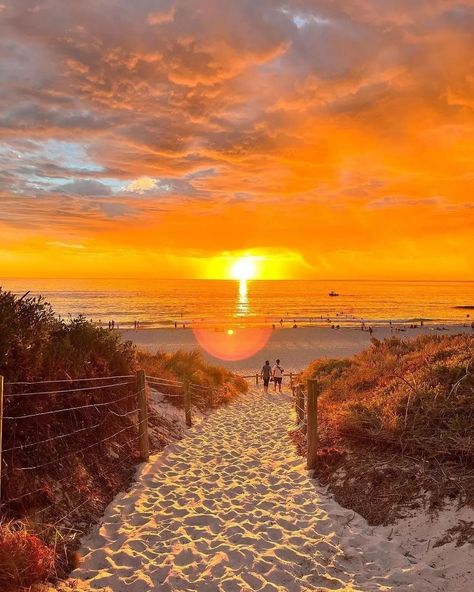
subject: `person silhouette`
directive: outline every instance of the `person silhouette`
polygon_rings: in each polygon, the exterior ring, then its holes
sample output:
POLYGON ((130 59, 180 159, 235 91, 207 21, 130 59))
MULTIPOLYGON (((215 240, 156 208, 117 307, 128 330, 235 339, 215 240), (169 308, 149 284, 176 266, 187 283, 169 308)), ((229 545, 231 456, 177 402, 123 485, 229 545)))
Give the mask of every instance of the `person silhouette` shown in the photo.
POLYGON ((265 363, 262 368, 261 371, 260 375, 263 381, 264 388, 264 392, 268 394, 268 389, 269 383, 272 373, 272 369, 268 360, 266 360, 265 363))
POLYGON ((281 392, 282 380, 284 371, 282 367, 280 365, 280 360, 278 359, 277 358, 276 363, 273 367, 272 371, 272 375, 274 383, 274 391, 276 391, 278 385, 279 392, 281 392))

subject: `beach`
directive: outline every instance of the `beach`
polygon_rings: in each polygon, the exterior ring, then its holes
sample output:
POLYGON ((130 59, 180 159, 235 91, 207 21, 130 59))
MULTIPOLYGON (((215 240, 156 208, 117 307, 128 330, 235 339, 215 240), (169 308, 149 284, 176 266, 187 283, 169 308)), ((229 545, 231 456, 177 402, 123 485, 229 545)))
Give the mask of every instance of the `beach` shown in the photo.
MULTIPOLYGON (((123 338, 131 341, 140 348, 152 352, 159 350, 170 352, 199 349, 207 361, 220 365, 239 373, 254 373, 260 370, 266 358, 272 362, 279 357, 286 372, 295 372, 302 369, 314 359, 324 357, 345 357, 353 355, 370 346, 371 338, 384 339, 392 336, 402 339, 412 338, 424 334, 451 335, 461 333, 472 333, 470 326, 454 325, 446 325, 443 330, 438 330, 438 325, 426 325, 415 329, 395 330, 391 331, 389 327, 374 327, 372 336, 368 331, 352 328, 333 329, 326 327, 277 328, 271 331, 266 345, 248 358, 233 361, 220 359, 210 354, 199 345, 194 331, 190 328, 121 330, 123 338)), ((245 340, 245 329, 241 330, 241 338, 245 340)), ((209 334, 212 338, 213 330, 209 330, 209 334)))

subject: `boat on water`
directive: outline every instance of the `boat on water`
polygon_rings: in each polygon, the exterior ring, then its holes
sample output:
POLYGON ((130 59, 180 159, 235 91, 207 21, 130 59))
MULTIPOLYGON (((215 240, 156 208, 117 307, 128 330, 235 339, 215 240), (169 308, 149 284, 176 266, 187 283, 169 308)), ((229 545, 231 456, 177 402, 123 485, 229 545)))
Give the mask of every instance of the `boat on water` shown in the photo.
POLYGON ((334 297, 339 296, 339 293, 335 292, 336 291, 332 291, 327 294, 331 297, 334 297))

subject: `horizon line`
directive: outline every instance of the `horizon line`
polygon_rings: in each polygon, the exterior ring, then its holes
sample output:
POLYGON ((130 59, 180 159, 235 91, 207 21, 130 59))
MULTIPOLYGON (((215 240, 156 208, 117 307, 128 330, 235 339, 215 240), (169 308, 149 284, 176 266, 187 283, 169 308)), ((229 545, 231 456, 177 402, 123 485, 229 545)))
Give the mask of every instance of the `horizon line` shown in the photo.
POLYGON ((474 279, 470 280, 456 279, 441 279, 423 278, 411 279, 401 278, 397 279, 375 278, 250 278, 245 280, 241 280, 232 278, 178 278, 168 277, 164 278, 158 277, 148 277, 144 276, 136 277, 111 277, 107 276, 87 277, 35 277, 25 276, 17 277, 10 276, 8 277, 0 277, 0 281, 17 280, 62 280, 66 281, 75 280, 107 280, 112 281, 116 280, 159 281, 214 281, 237 282, 243 281, 250 282, 296 281, 333 282, 426 282, 437 282, 474 283, 474 279))

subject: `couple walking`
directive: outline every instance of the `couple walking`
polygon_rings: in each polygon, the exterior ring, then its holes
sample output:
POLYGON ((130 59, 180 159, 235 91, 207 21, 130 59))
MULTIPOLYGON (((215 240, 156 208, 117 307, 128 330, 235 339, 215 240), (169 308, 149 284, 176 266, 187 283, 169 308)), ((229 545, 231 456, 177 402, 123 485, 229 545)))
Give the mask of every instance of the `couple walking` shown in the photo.
POLYGON ((273 367, 270 366, 270 362, 267 360, 262 368, 261 373, 261 377, 263 380, 264 388, 264 392, 267 393, 270 380, 273 380, 274 384, 274 391, 276 391, 278 385, 279 392, 281 392, 281 388, 283 375, 284 371, 280 364, 280 360, 278 359, 273 367))

